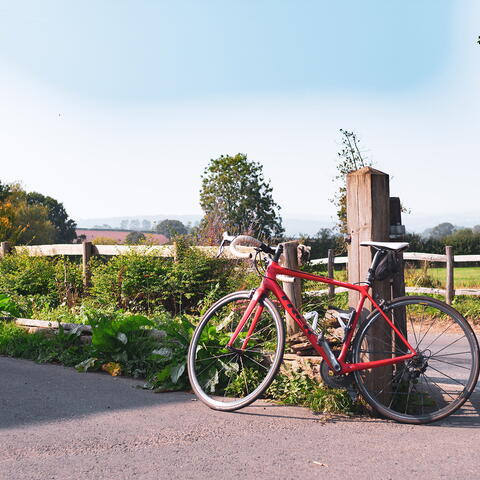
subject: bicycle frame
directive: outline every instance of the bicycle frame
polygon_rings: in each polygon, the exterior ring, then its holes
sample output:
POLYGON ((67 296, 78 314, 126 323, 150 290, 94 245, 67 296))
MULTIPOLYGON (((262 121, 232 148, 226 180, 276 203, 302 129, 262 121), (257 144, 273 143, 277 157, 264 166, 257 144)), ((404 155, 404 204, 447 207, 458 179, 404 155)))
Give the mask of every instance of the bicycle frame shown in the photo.
POLYGON ((255 290, 248 306, 230 340, 227 346, 232 347, 238 335, 243 328, 257 306, 257 308, 241 348, 245 349, 263 310, 262 299, 272 292, 282 306, 296 322, 314 348, 329 366, 335 374, 345 374, 355 371, 395 364, 414 357, 417 353, 403 335, 369 293, 370 285, 359 285, 351 284, 297 270, 286 269, 272 260, 268 266, 264 277, 259 287, 255 290), (291 301, 276 281, 277 275, 282 275, 334 285, 359 292, 360 298, 354 316, 338 357, 336 360, 340 366, 336 371, 329 357, 318 341, 318 337, 304 318, 293 305, 291 301), (346 358, 357 326, 360 319, 362 309, 366 300, 370 301, 375 310, 376 309, 407 348, 410 353, 396 357, 357 363, 349 363, 346 358))

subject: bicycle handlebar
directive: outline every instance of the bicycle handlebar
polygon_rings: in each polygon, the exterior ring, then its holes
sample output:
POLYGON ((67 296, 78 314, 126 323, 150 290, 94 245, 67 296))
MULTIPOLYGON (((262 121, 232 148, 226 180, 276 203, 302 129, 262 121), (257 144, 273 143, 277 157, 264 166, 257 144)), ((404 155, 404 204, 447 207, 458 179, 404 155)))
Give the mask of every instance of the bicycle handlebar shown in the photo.
POLYGON ((265 253, 273 255, 276 255, 277 250, 270 247, 259 240, 251 236, 246 235, 230 236, 226 231, 222 237, 222 241, 220 249, 220 253, 222 251, 225 242, 230 242, 230 250, 232 254, 240 258, 250 258, 252 254, 245 252, 239 251, 236 247, 241 245, 244 246, 250 246, 259 249, 265 253))

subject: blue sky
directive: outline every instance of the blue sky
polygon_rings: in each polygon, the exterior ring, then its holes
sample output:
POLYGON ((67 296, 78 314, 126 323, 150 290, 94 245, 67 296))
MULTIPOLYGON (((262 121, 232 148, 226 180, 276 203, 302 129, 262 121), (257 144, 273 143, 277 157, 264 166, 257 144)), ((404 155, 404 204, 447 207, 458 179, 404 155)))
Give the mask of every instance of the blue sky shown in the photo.
POLYGON ((477 139, 479 128, 479 84, 478 7, 474 1, 455 2, 446 0, 350 1, 118 1, 94 1, 0 1, 0 151, 3 161, 1 181, 21 180, 27 189, 40 191, 60 199, 74 218, 110 216, 201 213, 198 203, 201 173, 212 157, 240 151, 261 162, 285 217, 320 219, 333 215, 332 204, 334 167, 340 128, 356 131, 376 167, 392 175, 392 193, 401 196, 414 215, 467 216, 479 224, 477 139))

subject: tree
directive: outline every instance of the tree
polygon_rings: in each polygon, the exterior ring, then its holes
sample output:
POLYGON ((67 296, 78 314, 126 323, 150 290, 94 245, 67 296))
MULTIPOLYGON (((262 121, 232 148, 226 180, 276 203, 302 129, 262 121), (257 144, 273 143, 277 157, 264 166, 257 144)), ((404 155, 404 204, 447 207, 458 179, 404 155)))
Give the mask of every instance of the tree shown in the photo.
POLYGON ((32 205, 44 206, 47 210, 48 218, 54 227, 54 234, 53 243, 72 243, 76 236, 76 224, 74 220, 70 219, 62 203, 49 196, 46 196, 37 192, 31 192, 26 194, 27 204, 32 205))
POLYGON ((125 230, 127 230, 128 229, 129 221, 128 219, 123 219, 122 221, 121 219, 120 225, 120 229, 125 230))
POLYGON ((341 143, 342 147, 340 151, 337 155, 337 175, 334 179, 340 184, 338 191, 331 200, 337 209, 337 216, 338 220, 336 226, 340 233, 344 234, 347 233, 346 189, 346 178, 349 173, 364 167, 372 165, 362 154, 358 146, 360 142, 355 133, 340 129, 342 137, 341 143))
POLYGON ((200 194, 200 204, 205 213, 200 229, 209 222, 210 215, 220 216, 223 228, 233 233, 248 233, 257 237, 280 237, 283 233, 282 221, 279 212, 280 207, 273 200, 271 184, 264 179, 262 165, 257 162, 249 161, 246 155, 240 153, 234 156, 223 155, 216 159, 212 159, 202 175, 202 188, 200 194))
POLYGON ((17 184, 12 184, 4 185, 0 184, 0 240, 20 244, 32 244, 53 243, 55 235, 55 229, 48 216, 48 209, 42 205, 33 205, 28 202, 27 193, 17 184))
POLYGON ((134 231, 129 233, 126 237, 125 242, 130 245, 138 244, 141 243, 145 242, 146 238, 146 237, 143 233, 136 231, 134 231))
POLYGON ((329 249, 333 249, 341 252, 343 246, 341 244, 341 237, 332 230, 328 228, 321 228, 314 237, 306 237, 302 241, 304 244, 311 247, 310 254, 310 258, 323 258, 327 257, 329 249))
POLYGON ((448 222, 444 222, 432 228, 425 231, 425 235, 432 238, 437 239, 441 239, 447 236, 451 235, 455 232, 456 228, 454 225, 448 222))
POLYGON ((49 213, 47 207, 43 205, 32 205, 25 201, 21 201, 18 206, 16 216, 16 221, 18 224, 26 227, 20 234, 18 238, 17 243, 22 245, 49 244, 55 243, 56 233, 55 227, 49 219, 49 213))
POLYGON ((145 231, 150 231, 151 229, 151 222, 149 220, 145 219, 142 222, 142 229, 145 231))
POLYGON ((187 235, 188 231, 185 225, 179 220, 174 220, 166 219, 156 225, 156 229, 157 233, 164 235, 169 238, 179 235, 187 235))
POLYGON ((138 219, 134 219, 130 221, 130 229, 135 230, 141 229, 140 228, 140 221, 138 219))

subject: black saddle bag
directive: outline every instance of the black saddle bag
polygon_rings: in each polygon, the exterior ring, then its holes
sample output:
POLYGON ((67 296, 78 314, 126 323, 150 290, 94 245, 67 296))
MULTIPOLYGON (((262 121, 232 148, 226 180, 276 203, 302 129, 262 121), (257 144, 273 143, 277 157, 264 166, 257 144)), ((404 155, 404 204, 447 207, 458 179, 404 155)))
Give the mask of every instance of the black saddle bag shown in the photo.
POLYGON ((392 251, 388 251, 379 263, 375 271, 375 279, 381 281, 391 279, 394 275, 400 271, 400 267, 401 263, 396 252, 392 251))

